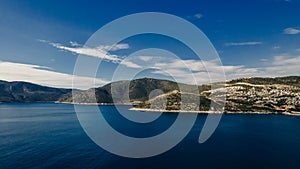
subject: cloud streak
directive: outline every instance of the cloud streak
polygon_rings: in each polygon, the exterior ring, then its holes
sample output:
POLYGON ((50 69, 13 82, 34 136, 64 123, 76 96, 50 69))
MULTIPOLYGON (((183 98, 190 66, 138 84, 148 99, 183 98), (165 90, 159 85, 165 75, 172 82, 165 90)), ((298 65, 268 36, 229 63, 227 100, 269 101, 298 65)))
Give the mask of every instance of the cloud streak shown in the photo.
POLYGON ((200 13, 198 13, 193 16, 197 19, 203 18, 202 17, 204 16, 200 13))
POLYGON ((154 72, 154 73, 163 75, 166 72, 175 77, 181 81, 185 83, 195 83, 199 84, 222 81, 224 78, 223 70, 225 74, 231 74, 235 72, 240 69, 244 68, 245 67, 241 65, 233 66, 227 66, 219 65, 217 61, 217 60, 206 61, 196 60, 175 60, 169 63, 162 63, 156 64, 153 66, 159 69, 154 72))
POLYGON ((49 44, 58 49, 65 50, 63 51, 68 51, 76 54, 85 55, 95 57, 109 61, 115 62, 119 62, 120 60, 117 55, 114 55, 108 54, 105 48, 109 48, 104 46, 102 46, 96 47, 98 48, 82 47, 70 47, 64 46, 58 43, 54 43, 50 42, 49 44))
POLYGON ((225 46, 247 46, 256 45, 260 45, 264 43, 257 41, 252 41, 250 42, 233 42, 225 43, 225 46))
POLYGON ((283 33, 286 34, 291 34, 289 35, 298 34, 300 33, 300 29, 294 28, 287 28, 285 29, 284 29, 283 33))
POLYGON ((129 45, 124 43, 112 45, 102 45, 95 47, 89 47, 83 46, 79 44, 76 42, 70 41, 70 43, 72 47, 65 46, 59 43, 55 43, 44 40, 38 40, 38 41, 49 44, 50 45, 58 49, 76 54, 80 55, 84 55, 101 59, 108 62, 114 62, 112 63, 122 64, 130 68, 139 68, 139 66, 129 61, 122 61, 122 60, 119 56, 112 54, 109 53, 112 51, 116 51, 120 50, 129 49, 130 47, 129 45))
POLYGON ((273 65, 284 65, 288 66, 289 65, 300 65, 300 56, 293 57, 289 57, 282 55, 277 55, 279 56, 274 56, 273 65))
POLYGON ((82 46, 80 44, 75 41, 70 41, 70 45, 74 47, 82 46))

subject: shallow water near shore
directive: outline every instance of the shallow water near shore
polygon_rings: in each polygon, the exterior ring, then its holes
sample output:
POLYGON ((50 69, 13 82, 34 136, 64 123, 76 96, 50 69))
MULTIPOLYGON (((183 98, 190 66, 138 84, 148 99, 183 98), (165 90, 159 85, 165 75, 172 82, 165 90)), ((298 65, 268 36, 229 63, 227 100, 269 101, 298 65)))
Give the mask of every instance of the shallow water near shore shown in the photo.
MULTIPOLYGON (((223 115, 220 123, 217 129, 210 139, 202 144, 198 144, 198 138, 207 114, 198 114, 197 120, 189 134, 184 138, 182 142, 166 153, 153 157, 142 159, 134 159, 126 158, 114 155, 104 150, 95 144, 85 133, 79 123, 73 105, 66 104, 46 103, 30 103, 0 104, 0 105, 0 169, 13 168, 114 168, 141 168, 145 169, 160 168, 259 168, 300 168, 300 164, 298 161, 300 153, 300 116, 295 116, 277 115, 233 114, 223 115)), ((118 131, 127 135, 138 137, 149 137, 160 133, 168 128, 173 123, 177 116, 177 113, 164 113, 156 120, 148 124, 141 124, 130 122, 119 114, 113 106, 99 106, 107 121, 118 131)), ((121 106, 125 111, 129 106, 121 106)))

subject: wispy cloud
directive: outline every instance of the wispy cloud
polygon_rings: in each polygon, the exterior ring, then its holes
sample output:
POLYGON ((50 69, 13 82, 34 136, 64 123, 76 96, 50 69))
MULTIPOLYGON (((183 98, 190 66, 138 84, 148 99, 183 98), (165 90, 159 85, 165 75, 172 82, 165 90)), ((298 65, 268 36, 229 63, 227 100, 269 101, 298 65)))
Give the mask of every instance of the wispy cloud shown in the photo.
POLYGON ((85 55, 95 57, 109 61, 117 62, 120 61, 120 60, 117 55, 112 55, 107 53, 109 46, 100 46, 95 48, 85 47, 84 47, 77 45, 79 43, 76 43, 76 46, 73 45, 75 44, 74 42, 70 42, 72 45, 73 43, 72 47, 65 46, 59 43, 55 43, 46 41, 45 40, 41 40, 39 41, 47 43, 56 48, 59 49, 77 54, 85 55))
POLYGON ((218 60, 211 60, 207 61, 203 60, 185 59, 176 58, 159 56, 152 56, 146 55, 148 56, 136 56, 129 59, 138 65, 143 69, 152 69, 151 73, 155 75, 164 76, 170 76, 179 82, 193 84, 196 82, 198 84, 221 81, 224 80, 224 74, 222 74, 223 69, 227 73, 232 73, 239 69, 245 66, 240 65, 232 66, 234 65, 223 66, 219 64, 218 60), (209 70, 209 72, 206 71, 209 70))
POLYGON ((199 19, 203 17, 203 15, 201 13, 197 13, 193 16, 197 19, 199 19))
POLYGON ((289 35, 295 34, 299 34, 300 33, 300 29, 294 28, 287 28, 285 29, 284 29, 283 33, 286 34, 291 34, 289 35))
POLYGON ((278 56, 268 59, 261 59, 262 62, 265 62, 263 67, 248 67, 244 65, 220 65, 217 60, 211 60, 207 61, 203 60, 184 60, 177 58, 173 58, 173 59, 155 56, 139 56, 131 60, 134 62, 138 62, 138 60, 146 60, 143 62, 139 62, 138 65, 143 68, 147 67, 153 69, 152 73, 163 76, 170 76, 175 79, 179 82, 193 84, 195 83, 200 84, 221 81, 224 79, 224 74, 221 72, 225 71, 226 79, 233 79, 245 77, 273 77, 278 76, 299 75, 300 69, 300 56, 290 56, 286 54, 278 56), (148 58, 152 58, 154 60, 149 60, 148 58))
POLYGON ((267 59, 263 58, 259 60, 262 62, 267 62, 269 60, 267 59))
POLYGON ((137 59, 139 59, 145 62, 146 62, 156 59, 161 59, 161 57, 157 56, 138 56, 137 59))
POLYGON ((101 46, 97 47, 99 48, 106 51, 117 51, 123 49, 127 49, 131 47, 127 44, 123 43, 122 44, 118 44, 110 46, 101 46))
POLYGON ((141 66, 131 61, 127 60, 123 60, 119 63, 126 66, 130 68, 143 68, 141 66))
POLYGON ((70 41, 70 45, 74 47, 82 46, 80 44, 75 41, 70 41))
POLYGON ((233 42, 225 43, 225 46, 245 46, 256 45, 260 45, 264 43, 257 41, 251 41, 249 42, 233 42))
POLYGON ((62 73, 53 71, 51 68, 40 66, 38 65, 28 64, 9 62, 1 62, 0 60, 0 78, 1 80, 12 81, 23 81, 40 84, 48 86, 57 87, 68 88, 72 88, 72 79, 76 77, 76 87, 80 88, 81 89, 87 89, 93 87, 100 86, 109 82, 103 79, 79 76, 74 76, 71 74, 62 73), (95 81, 95 86, 93 85, 94 83, 95 81))
MULTIPOLYGON (((257 67, 247 68, 245 67, 241 69, 238 69, 234 75, 233 78, 246 77, 270 77, 283 76, 298 75, 299 77, 300 68, 299 63, 300 65, 300 56, 293 56, 286 54, 283 55, 274 56, 270 61, 269 59, 270 63, 268 66, 262 67, 257 67)), ((230 74, 229 76, 226 77, 230 77, 230 74)))
POLYGON ((64 46, 58 43, 48 43, 51 45, 56 48, 71 52, 76 53, 74 54, 79 54, 84 55, 96 57, 102 59, 109 61, 117 62, 121 60, 115 55, 107 54, 107 52, 100 47, 98 48, 80 47, 70 47, 64 46))
POLYGON ((299 75, 300 69, 300 56, 293 56, 286 54, 286 55, 273 56, 273 61, 271 66, 266 68, 265 69, 264 71, 268 74, 272 76, 282 76, 295 75, 299 75))
POLYGON ((91 47, 83 46, 79 44, 76 42, 70 41, 70 43, 72 47, 65 46, 59 43, 55 43, 44 40, 37 40, 44 43, 47 43, 52 46, 58 49, 62 49, 60 50, 71 52, 75 54, 84 55, 94 57, 105 60, 105 61, 110 62, 121 64, 125 65, 125 66, 133 68, 137 68, 139 66, 129 61, 123 62, 122 60, 119 56, 109 53, 112 51, 116 51, 129 48, 131 47, 127 44, 121 43, 122 44, 108 45, 102 45, 95 47, 91 47))
POLYGON ((200 13, 195 13, 195 14, 187 16, 185 17, 188 19, 193 20, 197 20, 202 18, 204 16, 200 13))
POLYGON ((300 56, 293 57, 289 57, 285 55, 277 55, 279 56, 274 56, 273 63, 273 65, 284 65, 288 66, 291 65, 300 65, 300 56))
POLYGON ((180 60, 176 59, 172 61, 165 63, 158 63, 153 66, 157 69, 153 73, 162 75, 166 74, 166 72, 181 82, 188 83, 194 83, 201 84, 205 83, 216 82, 224 80, 224 74, 222 74, 223 70, 225 73, 232 74, 230 73, 235 72, 239 69, 243 68, 243 66, 242 65, 234 66, 223 66, 218 64, 217 60, 206 61, 196 60, 180 60))

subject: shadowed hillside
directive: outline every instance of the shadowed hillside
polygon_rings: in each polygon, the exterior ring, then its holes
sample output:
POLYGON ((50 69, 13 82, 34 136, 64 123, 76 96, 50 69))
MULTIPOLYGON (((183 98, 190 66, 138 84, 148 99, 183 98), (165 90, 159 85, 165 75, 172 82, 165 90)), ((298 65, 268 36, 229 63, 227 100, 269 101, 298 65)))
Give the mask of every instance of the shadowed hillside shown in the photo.
POLYGON ((48 87, 34 84, 25 82, 12 82, 0 81, 0 102, 39 102, 56 101, 63 96, 63 95, 71 92, 71 89, 64 89, 48 87))

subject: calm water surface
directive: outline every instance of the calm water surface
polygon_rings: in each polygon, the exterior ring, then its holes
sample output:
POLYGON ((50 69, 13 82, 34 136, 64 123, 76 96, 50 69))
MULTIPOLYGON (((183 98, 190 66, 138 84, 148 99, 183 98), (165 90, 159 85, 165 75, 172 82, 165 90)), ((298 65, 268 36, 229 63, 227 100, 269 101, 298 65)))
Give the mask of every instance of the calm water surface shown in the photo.
MULTIPOLYGON (((72 105, 48 103, 27 103, 25 104, 0 104, 0 168, 3 169, 9 168, 13 169, 22 168, 99 168, 104 169, 113 168, 132 169, 139 168, 143 169, 164 168, 226 168, 230 169, 239 168, 280 168, 284 169, 293 168, 300 168, 300 117, 279 115, 224 115, 214 135, 206 142, 200 145, 197 141, 206 116, 207 115, 198 115, 196 123, 187 137, 181 143, 171 150, 158 156, 144 159, 131 159, 117 156, 103 150, 90 140, 81 127, 78 121, 72 105)), ((167 113, 163 114, 160 118, 149 124, 138 124, 128 121, 117 113, 113 106, 100 106, 101 109, 106 119, 117 130, 125 134, 137 137, 147 137, 158 134, 168 128, 176 118, 177 114, 167 113)), ((126 109, 129 107, 122 107, 126 109)))

